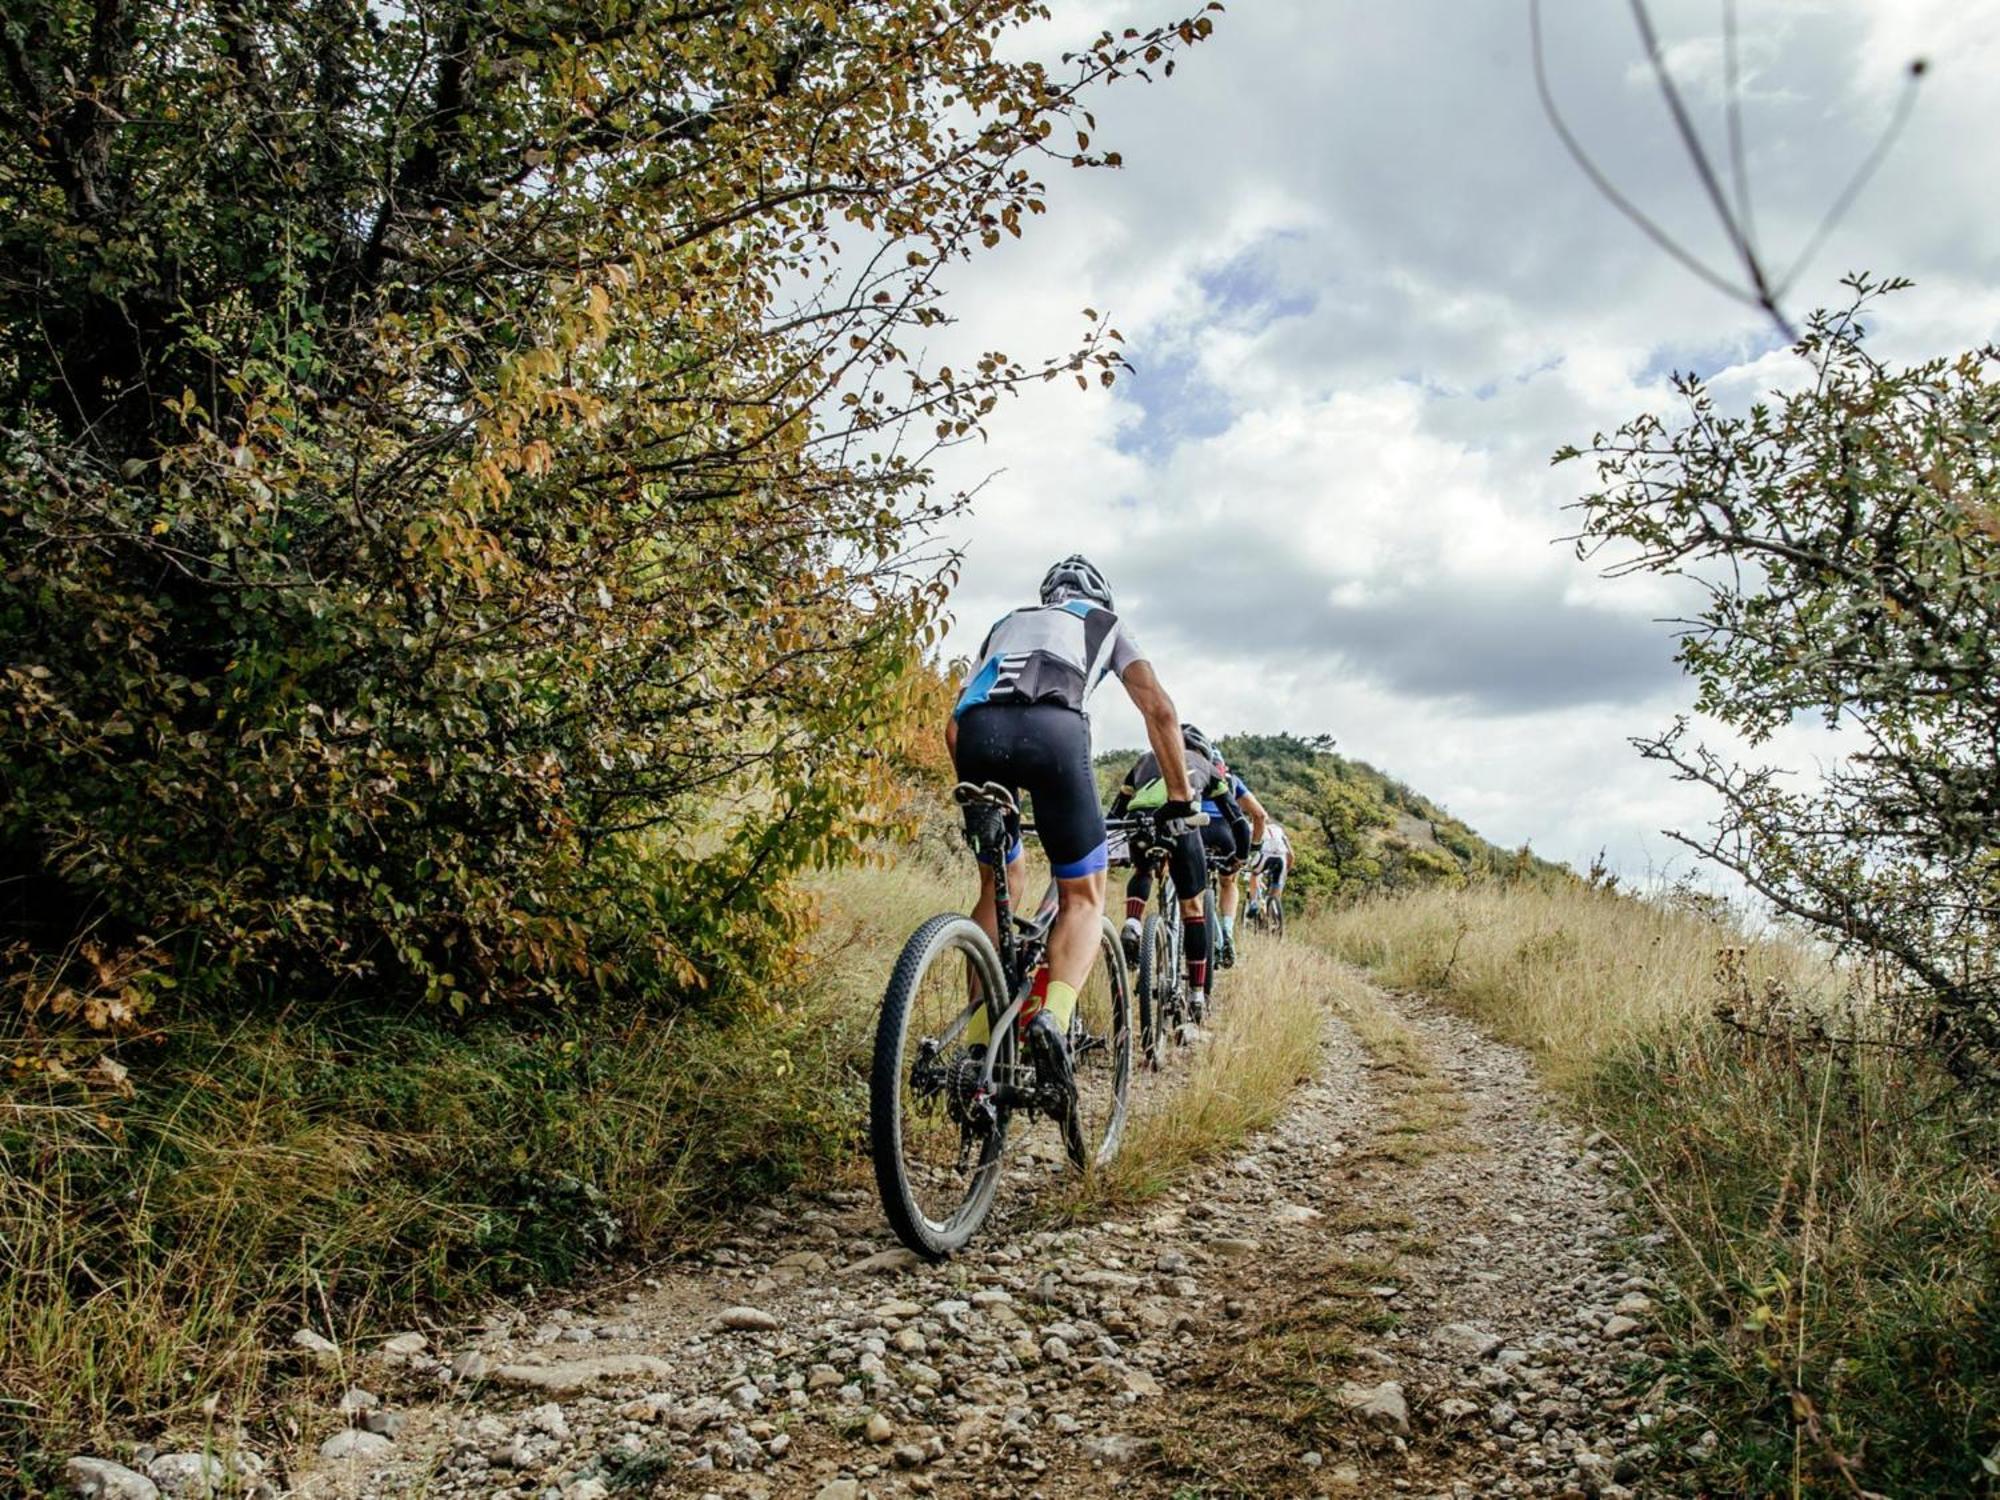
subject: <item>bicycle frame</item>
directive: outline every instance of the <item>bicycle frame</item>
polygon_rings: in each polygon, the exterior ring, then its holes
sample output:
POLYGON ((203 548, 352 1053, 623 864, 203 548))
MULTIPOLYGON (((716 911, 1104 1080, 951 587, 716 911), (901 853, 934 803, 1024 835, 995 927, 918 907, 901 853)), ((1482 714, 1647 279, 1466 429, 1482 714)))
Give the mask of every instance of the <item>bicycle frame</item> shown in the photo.
MULTIPOLYGON (((976 855, 994 870, 997 947, 1001 970, 1012 997, 996 1016, 989 997, 973 998, 936 1043, 941 1051, 955 1043, 982 1004, 988 1008, 990 1036, 1002 1036, 1015 1025, 1030 995, 1034 971, 1046 949, 1048 935, 1059 909, 1059 885, 1052 876, 1032 921, 1015 917, 1006 857, 1019 839, 1036 834, 1033 825, 1025 823, 1012 796, 996 784, 976 788, 962 782, 953 792, 967 815, 967 835, 976 855), (998 820, 980 817, 981 812, 996 814, 998 820)), ((999 1048, 987 1048, 978 1084, 979 1093, 991 1095, 999 1048)))

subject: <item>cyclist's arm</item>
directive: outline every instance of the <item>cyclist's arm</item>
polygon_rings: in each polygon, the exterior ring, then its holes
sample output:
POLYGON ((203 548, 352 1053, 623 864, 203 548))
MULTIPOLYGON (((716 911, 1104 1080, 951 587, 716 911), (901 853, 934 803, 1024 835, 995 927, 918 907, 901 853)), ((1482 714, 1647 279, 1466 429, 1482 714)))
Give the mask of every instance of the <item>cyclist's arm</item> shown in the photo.
POLYGON ((1252 845, 1261 845, 1264 841, 1268 818, 1267 812, 1254 794, 1246 791, 1237 799, 1241 807, 1249 816, 1252 826, 1252 845))
POLYGON ((1136 659, 1125 668, 1120 679, 1127 693, 1144 718, 1149 742, 1173 800, 1187 802, 1194 800, 1186 769, 1177 708, 1160 683, 1149 662, 1136 659))

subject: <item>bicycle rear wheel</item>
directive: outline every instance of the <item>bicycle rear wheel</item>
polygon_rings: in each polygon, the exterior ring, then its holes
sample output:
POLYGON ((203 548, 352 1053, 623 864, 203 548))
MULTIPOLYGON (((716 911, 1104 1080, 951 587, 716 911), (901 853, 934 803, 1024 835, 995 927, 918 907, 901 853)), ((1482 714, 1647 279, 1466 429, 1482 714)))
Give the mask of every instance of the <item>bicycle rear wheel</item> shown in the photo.
POLYGON ((1285 916, 1281 897, 1274 893, 1269 901, 1269 920, 1272 932, 1275 937, 1282 938, 1284 934, 1285 916))
POLYGON ((1073 1130, 1064 1131, 1072 1163, 1081 1169, 1107 1163, 1115 1156, 1122 1138, 1132 1063, 1132 1033, 1128 981, 1119 933, 1108 918, 1103 921, 1100 953, 1079 996, 1068 1034, 1071 1062, 1079 1095, 1073 1130))
POLYGON ((1174 988, 1179 976, 1171 924, 1158 912, 1148 912, 1143 921, 1137 979, 1143 1051, 1147 1063, 1156 1069, 1164 1065, 1168 1035, 1176 1022, 1174 988))
MULTIPOLYGON (((975 1095, 981 1065, 962 1034, 947 1048, 938 1043, 974 993, 1001 998, 1007 994, 998 956, 985 932, 964 915, 942 914, 926 921, 906 942, 884 994, 871 1071, 870 1144, 878 1187, 890 1225, 903 1244, 928 1259, 940 1260, 964 1245, 990 1211, 1000 1176, 1008 1117, 975 1095)), ((1006 1078, 1012 1071, 1014 1041, 1010 1033, 997 1039, 995 1077, 1006 1078)))

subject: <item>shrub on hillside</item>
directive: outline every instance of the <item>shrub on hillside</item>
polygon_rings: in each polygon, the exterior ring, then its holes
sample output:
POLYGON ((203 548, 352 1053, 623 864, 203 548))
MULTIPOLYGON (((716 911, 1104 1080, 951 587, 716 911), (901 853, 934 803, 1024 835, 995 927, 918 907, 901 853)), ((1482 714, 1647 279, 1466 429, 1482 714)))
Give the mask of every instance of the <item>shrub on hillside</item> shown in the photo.
POLYGON ((1583 498, 1582 550, 1618 543, 1637 550, 1618 568, 1688 576, 1706 593, 1706 605, 1683 638, 1679 657, 1699 686, 1698 706, 1757 745, 1801 715, 1846 731, 1855 749, 1812 785, 1793 784, 1778 767, 1743 765, 1690 739, 1685 722, 1639 748, 1720 796, 1723 813, 1711 835, 1681 840, 1844 949, 1887 963, 1928 1016, 1939 1051, 1962 1077, 2000 1078, 2000 638, 2000 391, 1995 347, 1894 369, 1867 352, 1862 314, 1872 299, 1904 284, 1851 279, 1856 302, 1842 313, 1816 315, 1796 349, 1809 378, 1738 416, 1720 409, 1699 379, 1678 380, 1686 420, 1674 426, 1650 414, 1591 444, 1601 488, 1583 498))
POLYGON ((126 1020, 177 974, 219 989, 271 973, 315 987, 377 973, 441 1000, 716 989, 785 945, 784 873, 843 852, 882 813, 879 747, 898 733, 897 688, 934 633, 945 582, 908 544, 950 506, 926 493, 926 446, 965 439, 1005 389, 1029 377, 1112 378, 1107 328, 1047 367, 992 352, 958 370, 920 365, 908 342, 942 320, 937 268, 1012 234, 1043 206, 1032 160, 1092 163, 1081 93, 1207 33, 1208 20, 1097 42, 1060 73, 1016 54, 1006 34, 1043 14, 1030 0, 678 7, 425 0, 383 9, 27 0, 0 31, 0 631, 0 868, 24 1003, 126 1020))

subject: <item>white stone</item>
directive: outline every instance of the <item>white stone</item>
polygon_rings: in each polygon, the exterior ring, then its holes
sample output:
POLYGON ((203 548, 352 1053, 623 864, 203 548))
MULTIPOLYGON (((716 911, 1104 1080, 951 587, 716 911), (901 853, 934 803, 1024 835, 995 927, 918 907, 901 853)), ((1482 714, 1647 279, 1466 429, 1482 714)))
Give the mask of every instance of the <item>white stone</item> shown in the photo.
POLYGON ((529 1409, 524 1415, 524 1423, 534 1430, 561 1441, 567 1441, 571 1435, 571 1430, 562 1407, 558 1403, 548 1402, 529 1409))
POLYGON ((1343 1384, 1339 1393, 1342 1403, 1367 1420, 1400 1434, 1407 1434, 1409 1430, 1408 1411, 1402 1385, 1391 1380, 1372 1387, 1351 1383, 1343 1384))
POLYGON ((158 1456, 147 1465, 147 1473, 165 1496, 205 1497, 222 1488, 228 1473, 221 1459, 209 1454, 194 1452, 175 1452, 158 1456))
POLYGON ((113 1461, 84 1456, 70 1458, 65 1467, 65 1482, 84 1500, 158 1500, 159 1490, 153 1480, 113 1461))
POLYGON ((328 1438, 320 1447, 322 1458, 335 1461, 373 1458, 387 1454, 393 1446, 391 1440, 379 1434, 357 1429, 347 1429, 328 1438))
POLYGON ((552 1395, 573 1394, 601 1381, 650 1378, 664 1381, 675 1374, 675 1367, 667 1361, 648 1355, 625 1354, 542 1365, 510 1364, 492 1370, 492 1377, 497 1383, 523 1389, 544 1391, 552 1395))

